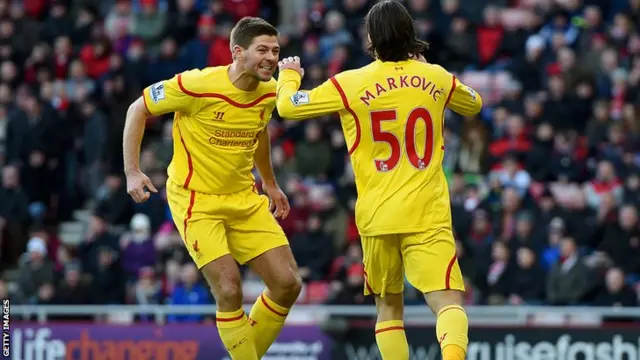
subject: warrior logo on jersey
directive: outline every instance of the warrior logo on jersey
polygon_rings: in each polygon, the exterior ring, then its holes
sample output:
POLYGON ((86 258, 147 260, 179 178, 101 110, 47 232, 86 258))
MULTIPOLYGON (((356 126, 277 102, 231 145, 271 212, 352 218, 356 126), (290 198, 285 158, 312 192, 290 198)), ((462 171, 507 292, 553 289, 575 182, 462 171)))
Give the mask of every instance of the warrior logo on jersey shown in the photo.
POLYGON ((151 98, 154 103, 158 103, 158 101, 165 99, 165 96, 164 85, 161 81, 160 83, 153 84, 150 89, 150 96, 151 98))
POLYGON ((294 93, 290 98, 293 104, 296 106, 307 104, 309 104, 310 101, 308 93, 301 91, 297 91, 299 92, 294 93))

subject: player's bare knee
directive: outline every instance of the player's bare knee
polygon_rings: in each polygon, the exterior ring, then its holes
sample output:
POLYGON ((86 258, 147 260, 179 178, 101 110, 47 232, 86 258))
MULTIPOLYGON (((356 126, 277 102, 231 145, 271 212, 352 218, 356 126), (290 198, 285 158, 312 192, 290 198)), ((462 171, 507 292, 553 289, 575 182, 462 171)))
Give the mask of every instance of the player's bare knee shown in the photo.
POLYGON ((401 320, 403 319, 404 303, 402 294, 395 294, 389 293, 382 297, 375 294, 375 300, 378 316, 378 321, 401 320))
POLYGON ((240 308, 243 299, 242 292, 242 279, 237 265, 235 261, 230 255, 226 255, 204 266, 201 270, 206 280, 210 287, 217 304, 218 309, 222 311, 234 311, 240 308))
POLYGON ((441 290, 427 293, 423 294, 428 305, 434 314, 438 314, 441 309, 447 306, 456 305, 462 306, 464 298, 464 292, 457 290, 441 290))
POLYGON ((277 298, 286 303, 281 305, 285 306, 290 306, 294 304, 297 299, 302 289, 302 281, 299 275, 292 273, 279 279, 279 281, 273 287, 269 289, 272 294, 277 298))
POLYGON ((233 311, 238 309, 242 306, 243 300, 243 295, 241 283, 226 283, 218 284, 217 288, 213 291, 217 306, 221 311, 233 311))

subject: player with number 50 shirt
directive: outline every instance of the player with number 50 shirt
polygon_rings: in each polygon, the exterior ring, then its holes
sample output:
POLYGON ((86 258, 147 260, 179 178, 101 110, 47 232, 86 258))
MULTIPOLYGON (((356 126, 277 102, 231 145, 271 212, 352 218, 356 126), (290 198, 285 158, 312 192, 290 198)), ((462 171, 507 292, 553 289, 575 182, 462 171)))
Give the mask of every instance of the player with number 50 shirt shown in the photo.
POLYGON ((404 311, 403 290, 405 277, 416 288, 422 292, 429 307, 436 316, 436 335, 442 351, 442 360, 464 360, 468 345, 468 319, 463 307, 464 282, 456 257, 456 248, 452 228, 449 192, 442 165, 445 150, 443 132, 446 108, 467 116, 476 114, 482 109, 482 100, 476 92, 463 84, 442 67, 427 63, 421 54, 429 45, 418 38, 411 15, 398 0, 381 0, 371 8, 364 20, 369 42, 369 51, 376 61, 362 68, 338 74, 311 91, 298 91, 303 71, 298 58, 283 59, 279 64, 280 72, 277 85, 276 104, 281 117, 292 119, 304 119, 334 112, 339 113, 354 171, 358 197, 356 205, 356 221, 361 237, 365 275, 365 293, 374 295, 377 313, 375 336, 383 360, 410 360, 409 346, 404 329, 404 311))
POLYGON ((444 154, 443 130, 445 109, 449 108, 463 115, 477 114, 482 105, 480 97, 441 67, 415 60, 387 63, 377 60, 362 68, 340 73, 312 91, 298 91, 300 77, 295 71, 285 70, 279 75, 278 108, 280 115, 288 119, 302 119, 337 111, 340 116, 356 179, 358 198, 356 209, 356 222, 362 236, 420 232, 450 225, 449 200, 446 181, 441 165, 444 154))
POLYGON ((335 112, 339 113, 354 172, 358 196, 356 207, 356 223, 362 237, 366 271, 368 275, 366 293, 384 294, 402 291, 403 279, 401 271, 384 280, 374 275, 383 266, 402 269, 402 258, 386 259, 386 262, 400 262, 396 266, 367 261, 373 252, 384 251, 385 244, 378 241, 371 243, 368 239, 391 235, 412 234, 403 238, 404 247, 409 248, 412 243, 435 242, 428 252, 423 249, 413 256, 404 252, 406 274, 410 282, 423 292, 449 288, 462 290, 464 286, 460 272, 455 263, 455 248, 451 227, 450 201, 447 183, 442 167, 445 146, 443 136, 445 109, 450 109, 462 115, 475 115, 482 107, 481 97, 442 67, 417 60, 410 59, 402 62, 384 62, 377 60, 365 67, 340 73, 313 90, 298 91, 302 77, 295 70, 285 69, 279 75, 277 93, 277 109, 283 118, 294 120, 314 117, 335 112), (442 244, 437 244, 437 239, 442 239, 442 244), (433 272, 443 272, 441 277, 433 272), (422 270, 428 270, 426 278, 422 270), (437 266, 444 261, 444 266, 437 266))
MULTIPOLYGON (((366 271, 368 275, 366 293, 386 294, 402 291, 403 279, 401 271, 385 281, 374 276, 378 267, 389 265, 366 261, 371 252, 384 251, 385 244, 378 241, 370 244, 368 239, 389 235, 412 234, 401 242, 408 248, 411 244, 442 239, 442 244, 431 247, 430 253, 420 250, 419 255, 404 254, 406 274, 410 282, 424 293, 442 288, 464 289, 459 269, 454 272, 455 248, 451 227, 450 201, 447 183, 442 167, 445 148, 443 134, 445 110, 449 108, 462 115, 475 115, 482 107, 481 97, 442 67, 411 59, 402 62, 384 62, 377 60, 365 67, 341 73, 311 91, 298 91, 301 79, 298 72, 288 69, 281 72, 278 81, 277 107, 281 116, 288 119, 304 119, 334 112, 339 113, 355 176, 358 198, 356 205, 356 223, 362 237, 366 271), (427 277, 413 273, 412 269, 429 271, 427 277), (433 272, 444 272, 440 278, 433 272), (444 261, 448 262, 443 267, 437 265, 444 261)), ((401 257, 384 261, 399 261, 400 271, 402 267, 401 257)))

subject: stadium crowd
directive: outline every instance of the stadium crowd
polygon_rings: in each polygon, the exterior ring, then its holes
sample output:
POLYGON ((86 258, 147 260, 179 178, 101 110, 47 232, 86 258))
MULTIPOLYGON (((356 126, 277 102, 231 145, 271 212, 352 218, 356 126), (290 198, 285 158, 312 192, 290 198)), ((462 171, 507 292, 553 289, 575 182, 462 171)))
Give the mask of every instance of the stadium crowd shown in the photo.
MULTIPOLYGON (((121 140, 126 110, 144 87, 190 68, 230 64, 228 37, 235 20, 247 15, 262 16, 280 27, 282 56, 300 55, 306 70, 303 88, 311 88, 337 72, 368 64, 361 19, 373 2, 369 0, 212 0, 76 0, 26 0, 18 2, 0 1, 0 163, 3 169, 0 190, 0 263, 6 279, 0 282, 0 296, 31 304, 209 303, 212 299, 184 247, 171 220, 162 191, 145 204, 135 205, 126 194, 122 168, 121 140), (91 209, 85 236, 79 244, 63 243, 57 233, 60 222, 71 220, 76 209, 91 209)), ((479 117, 463 118, 452 113, 446 115, 446 149, 444 165, 449 181, 459 261, 466 279, 468 304, 524 304, 637 306, 640 295, 640 0, 407 0, 421 36, 431 44, 426 59, 447 68, 484 96, 485 108, 479 117)), ((364 279, 358 235, 352 215, 357 194, 344 141, 336 115, 301 123, 283 122, 276 114, 269 125, 276 176, 292 203, 291 217, 282 221, 306 284, 300 302, 343 304, 372 303, 362 295, 364 279)), ((142 169, 161 190, 172 154, 171 116, 149 119, 141 160, 142 169)), ((245 297, 251 302, 262 290, 261 282, 245 268, 245 297)), ((407 302, 422 302, 421 296, 407 286, 407 302)))

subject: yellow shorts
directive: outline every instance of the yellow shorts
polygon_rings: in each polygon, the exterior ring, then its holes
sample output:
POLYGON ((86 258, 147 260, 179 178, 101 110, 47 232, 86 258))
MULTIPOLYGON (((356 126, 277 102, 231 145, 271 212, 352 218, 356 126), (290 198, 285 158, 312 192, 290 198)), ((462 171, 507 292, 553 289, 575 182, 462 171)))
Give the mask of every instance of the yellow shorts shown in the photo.
POLYGON ((174 221, 189 253, 199 268, 218 258, 230 253, 241 265, 273 248, 289 244, 284 232, 269 210, 269 201, 267 197, 259 194, 252 188, 234 193, 222 195, 216 195, 201 193, 186 189, 170 180, 167 180, 167 197, 171 213, 174 221))
POLYGON ((404 282, 405 274, 409 283, 423 293, 449 289, 464 291, 464 283, 460 268, 457 261, 455 242, 450 229, 439 229, 441 230, 416 233, 362 237, 363 258, 365 274, 365 295, 375 294, 383 296, 388 293, 402 293, 404 289, 404 282))

